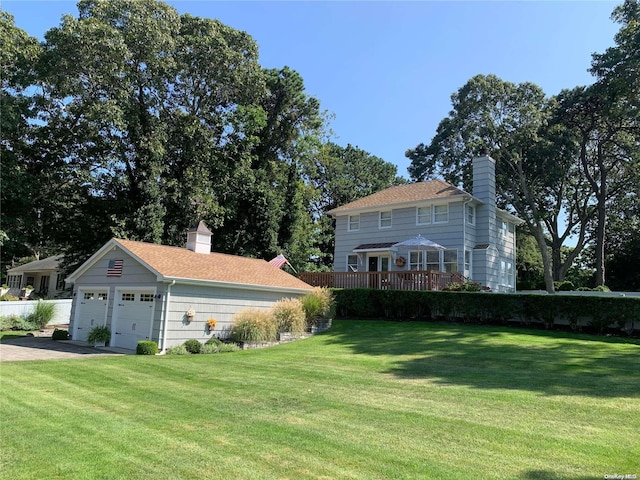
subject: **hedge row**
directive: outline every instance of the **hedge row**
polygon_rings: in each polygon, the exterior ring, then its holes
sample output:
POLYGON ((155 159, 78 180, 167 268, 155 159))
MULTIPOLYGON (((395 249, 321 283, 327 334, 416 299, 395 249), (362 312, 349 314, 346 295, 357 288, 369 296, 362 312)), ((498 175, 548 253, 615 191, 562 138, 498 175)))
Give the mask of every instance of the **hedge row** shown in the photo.
POLYGON ((341 317, 440 320, 473 323, 496 323, 519 322, 525 325, 540 323, 549 329, 557 324, 569 325, 573 330, 579 330, 581 326, 589 326, 601 332, 610 327, 626 330, 640 329, 640 298, 626 297, 572 296, 523 294, 505 294, 478 292, 406 291, 363 289, 336 289, 333 291, 337 309, 337 315, 341 317))

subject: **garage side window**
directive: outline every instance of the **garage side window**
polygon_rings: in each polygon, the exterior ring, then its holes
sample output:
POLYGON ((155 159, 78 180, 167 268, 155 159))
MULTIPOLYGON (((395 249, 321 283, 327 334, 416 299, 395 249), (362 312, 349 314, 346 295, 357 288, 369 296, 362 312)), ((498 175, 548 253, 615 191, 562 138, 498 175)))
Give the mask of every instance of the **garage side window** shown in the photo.
POLYGON ((141 294, 140 297, 140 301, 143 302, 153 302, 154 300, 154 295, 152 294, 141 294))
POLYGON ((134 301, 135 299, 135 294, 131 293, 123 293, 121 298, 123 302, 124 301, 134 301))

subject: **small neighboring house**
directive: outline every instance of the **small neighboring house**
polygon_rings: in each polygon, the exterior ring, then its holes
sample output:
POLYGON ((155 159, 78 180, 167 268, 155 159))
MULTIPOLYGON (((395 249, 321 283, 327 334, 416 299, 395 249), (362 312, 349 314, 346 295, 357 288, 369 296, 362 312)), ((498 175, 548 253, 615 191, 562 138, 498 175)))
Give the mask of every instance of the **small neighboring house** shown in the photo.
POLYGON ((499 292, 511 292, 515 290, 515 260, 516 251, 515 228, 522 220, 506 211, 496 208, 495 191, 495 161, 487 155, 473 159, 473 195, 439 179, 392 187, 359 199, 328 212, 336 221, 334 264, 334 272, 353 272, 430 270, 445 272, 460 272, 467 278, 499 292), (419 235, 446 248, 437 250, 428 250, 394 246, 419 235))
POLYGON ((7 277, 6 282, 10 289, 9 293, 18 297, 22 289, 28 285, 34 286, 34 293, 44 297, 61 298, 69 298, 69 292, 65 290, 65 281, 64 277, 59 270, 59 265, 63 257, 62 255, 58 255, 27 263, 7 270, 7 277))
POLYGON ((282 298, 297 298, 309 292, 312 287, 264 260, 211 252, 211 233, 201 221, 198 227, 187 232, 187 248, 160 245, 113 238, 67 278, 67 282, 73 282, 73 302, 69 330, 74 340, 86 340, 89 331, 96 325, 107 325, 111 332, 110 346, 135 350, 138 341, 149 339, 157 342, 161 351, 190 339, 205 341, 213 336, 223 337, 227 335, 235 312, 251 307, 266 309, 282 298), (207 321, 212 318, 218 322, 213 333, 208 330, 207 321), (195 313, 190 319, 188 313, 195 313))

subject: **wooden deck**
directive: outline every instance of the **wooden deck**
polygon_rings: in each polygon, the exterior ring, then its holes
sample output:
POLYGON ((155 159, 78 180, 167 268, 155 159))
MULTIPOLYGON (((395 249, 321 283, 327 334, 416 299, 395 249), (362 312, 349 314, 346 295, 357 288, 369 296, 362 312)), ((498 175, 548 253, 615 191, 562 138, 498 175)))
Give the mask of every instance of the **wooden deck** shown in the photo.
POLYGON ((393 272, 387 271, 385 272, 301 272, 298 278, 313 286, 332 288, 364 288, 406 290, 443 290, 452 282, 463 283, 464 279, 463 275, 457 272, 453 273, 434 271, 409 271, 393 272))

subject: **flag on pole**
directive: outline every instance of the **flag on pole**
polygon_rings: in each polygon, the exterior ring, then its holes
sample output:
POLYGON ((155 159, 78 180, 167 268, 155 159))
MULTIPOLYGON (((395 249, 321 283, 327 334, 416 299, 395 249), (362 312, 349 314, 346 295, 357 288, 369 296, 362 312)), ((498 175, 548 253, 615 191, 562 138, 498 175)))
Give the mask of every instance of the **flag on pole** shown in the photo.
POLYGON ((289 265, 289 266, 295 273, 295 270, 288 260, 281 254, 280 254, 276 256, 276 257, 269 261, 269 263, 281 269, 285 266, 283 265, 289 265))

